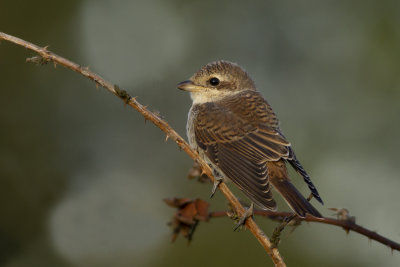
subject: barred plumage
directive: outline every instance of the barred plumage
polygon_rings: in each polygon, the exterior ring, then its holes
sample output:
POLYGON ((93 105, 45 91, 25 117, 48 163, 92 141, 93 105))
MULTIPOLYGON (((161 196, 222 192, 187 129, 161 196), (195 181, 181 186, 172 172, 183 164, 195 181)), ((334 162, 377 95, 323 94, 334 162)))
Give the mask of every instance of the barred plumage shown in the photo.
POLYGON ((306 172, 297 159, 291 146, 282 133, 279 127, 279 121, 269 105, 260 93, 256 91, 254 83, 245 71, 236 64, 222 61, 206 65, 189 80, 180 84, 178 88, 192 92, 193 105, 189 113, 187 129, 190 144, 210 163, 213 168, 227 178, 233 181, 249 198, 262 208, 273 210, 277 208, 271 190, 272 186, 284 197, 288 204, 299 216, 304 217, 307 213, 320 218, 320 214, 291 183, 287 173, 285 162, 289 162, 298 173, 303 176, 313 195, 319 202, 323 203, 316 189, 306 172), (209 81, 213 78, 213 86, 209 81))

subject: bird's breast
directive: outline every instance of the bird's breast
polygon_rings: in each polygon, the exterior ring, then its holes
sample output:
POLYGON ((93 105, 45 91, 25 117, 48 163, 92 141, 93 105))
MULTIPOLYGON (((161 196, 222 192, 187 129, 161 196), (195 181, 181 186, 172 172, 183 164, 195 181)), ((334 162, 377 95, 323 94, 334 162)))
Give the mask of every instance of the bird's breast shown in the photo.
POLYGON ((197 146, 194 128, 194 122, 197 115, 197 113, 192 106, 189 111, 188 115, 187 126, 187 135, 189 143, 192 148, 192 149, 197 150, 197 146))

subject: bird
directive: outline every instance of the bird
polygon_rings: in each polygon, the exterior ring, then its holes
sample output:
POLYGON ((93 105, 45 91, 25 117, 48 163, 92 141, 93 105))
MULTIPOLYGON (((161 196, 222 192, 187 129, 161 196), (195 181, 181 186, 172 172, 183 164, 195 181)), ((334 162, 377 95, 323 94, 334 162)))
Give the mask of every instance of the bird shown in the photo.
POLYGON ((287 169, 287 165, 293 167, 296 172, 301 175, 308 186, 313 197, 323 205, 323 201, 307 173, 298 160, 290 143, 283 134, 279 126, 278 118, 267 101, 257 89, 255 83, 246 71, 235 63, 221 60, 206 64, 189 79, 179 83, 177 87, 182 90, 190 92, 192 103, 188 116, 187 125, 187 133, 189 144, 211 167, 217 180, 213 189, 213 194, 221 181, 231 181, 242 190, 251 201, 264 210, 278 210, 271 189, 273 188, 281 195, 288 205, 299 217, 304 218, 308 214, 319 218, 323 217, 320 213, 296 188, 290 180, 287 169))

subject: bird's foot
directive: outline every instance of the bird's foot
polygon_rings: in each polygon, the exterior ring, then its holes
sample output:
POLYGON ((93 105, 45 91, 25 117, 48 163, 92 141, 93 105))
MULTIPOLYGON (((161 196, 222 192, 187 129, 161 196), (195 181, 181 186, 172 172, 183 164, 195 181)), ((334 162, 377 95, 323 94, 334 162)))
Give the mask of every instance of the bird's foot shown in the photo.
POLYGON ((254 204, 252 202, 250 206, 250 207, 246 209, 245 213, 242 216, 239 220, 235 227, 234 226, 234 231, 235 231, 245 224, 246 220, 253 215, 254 204))
POLYGON ((213 197, 218 187, 223 180, 222 178, 215 176, 215 180, 214 181, 213 186, 210 197, 211 198, 213 197))

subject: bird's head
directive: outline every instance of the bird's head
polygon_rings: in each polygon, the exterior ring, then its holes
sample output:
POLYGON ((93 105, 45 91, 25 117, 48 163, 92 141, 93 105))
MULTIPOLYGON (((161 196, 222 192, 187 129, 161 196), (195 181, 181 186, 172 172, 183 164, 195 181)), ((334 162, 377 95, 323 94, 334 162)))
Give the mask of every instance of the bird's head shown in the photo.
POLYGON ((202 103, 214 101, 217 101, 227 96, 230 96, 242 91, 249 90, 256 90, 255 84, 245 70, 236 64, 226 61, 215 61, 204 66, 189 79, 178 84, 179 89, 190 92, 192 97, 193 103, 202 103))

